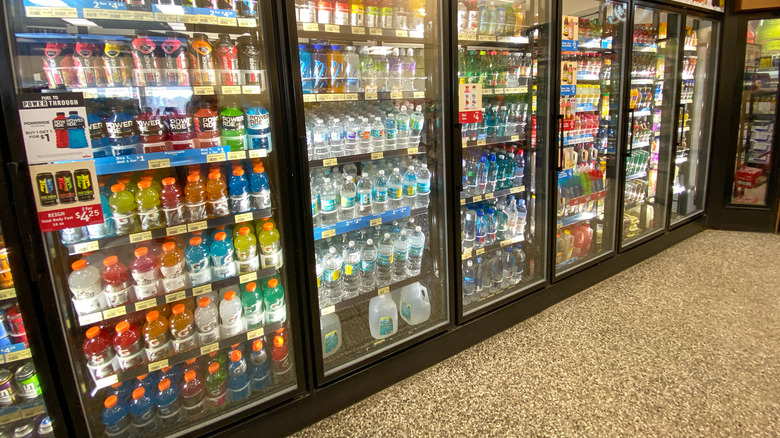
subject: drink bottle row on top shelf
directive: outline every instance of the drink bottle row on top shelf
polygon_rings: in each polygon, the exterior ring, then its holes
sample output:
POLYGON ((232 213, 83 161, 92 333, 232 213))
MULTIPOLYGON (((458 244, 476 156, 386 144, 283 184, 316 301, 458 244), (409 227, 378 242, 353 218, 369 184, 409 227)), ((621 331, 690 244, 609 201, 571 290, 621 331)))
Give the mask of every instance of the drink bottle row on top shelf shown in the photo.
POLYGON ((407 30, 423 30, 426 13, 426 0, 328 0, 324 1, 304 0, 295 0, 295 7, 296 21, 302 23, 312 23, 342 25, 361 27, 407 30))
POLYGON ((259 4, 258 0, 234 0, 230 1, 222 0, 109 0, 113 3, 123 3, 127 10, 144 11, 154 10, 153 5, 163 11, 167 7, 173 7, 178 6, 191 7, 228 11, 234 11, 239 17, 254 18, 258 17, 258 8, 259 4))
POLYGON ((479 35, 502 36, 523 36, 522 31, 526 21, 525 10, 528 4, 523 1, 514 1, 510 2, 479 0, 459 0, 457 8, 458 33, 461 38, 466 37, 475 38, 479 35))
POLYGON ((458 53, 458 77, 460 83, 475 83, 480 84, 485 88, 506 88, 529 87, 530 79, 534 70, 534 64, 530 53, 489 50, 468 50, 461 48, 458 53))

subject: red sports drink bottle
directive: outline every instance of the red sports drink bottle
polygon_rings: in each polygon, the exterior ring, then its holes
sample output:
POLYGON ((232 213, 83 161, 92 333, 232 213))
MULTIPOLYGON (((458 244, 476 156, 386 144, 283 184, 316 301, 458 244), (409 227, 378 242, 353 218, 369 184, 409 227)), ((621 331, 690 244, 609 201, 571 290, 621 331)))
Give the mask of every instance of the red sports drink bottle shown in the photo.
POLYGON ((47 77, 50 88, 67 87, 70 82, 70 69, 72 66, 72 59, 68 53, 68 45, 64 43, 53 43, 51 42, 46 44, 43 57, 44 71, 47 77))
POLYGON ((159 110, 155 113, 151 109, 147 107, 142 114, 139 115, 136 120, 140 133, 140 137, 144 153, 163 152, 169 150, 168 135, 160 117, 159 110))
POLYGON ((238 53, 237 47, 231 39, 229 34, 220 34, 215 46, 215 52, 220 70, 220 76, 222 85, 239 85, 238 78, 237 51, 238 53))
POLYGON ((167 85, 190 86, 189 73, 189 61, 186 41, 173 32, 167 32, 166 39, 162 44, 164 76, 165 76, 167 85))
POLYGON ((195 132, 194 128, 193 117, 185 112, 180 112, 174 108, 172 109, 166 109, 166 114, 170 131, 170 136, 171 146, 173 150, 180 150, 195 149, 195 132))
POLYGON ((96 44, 79 41, 75 44, 75 48, 73 56, 73 60, 77 83, 79 87, 96 87, 102 82, 100 78, 100 67, 102 64, 100 57, 100 49, 96 44))
POLYGON ((155 86, 162 85, 160 79, 158 68, 157 53, 156 54, 157 45, 152 39, 145 35, 140 35, 132 41, 133 51, 133 56, 135 64, 135 75, 138 86, 155 86))

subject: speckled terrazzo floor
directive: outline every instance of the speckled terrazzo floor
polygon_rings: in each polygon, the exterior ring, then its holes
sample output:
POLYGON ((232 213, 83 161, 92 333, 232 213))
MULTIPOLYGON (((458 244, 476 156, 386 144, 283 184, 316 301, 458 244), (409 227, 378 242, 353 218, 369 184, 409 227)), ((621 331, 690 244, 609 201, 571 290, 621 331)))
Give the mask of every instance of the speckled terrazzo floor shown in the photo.
POLYGON ((699 436, 780 436, 780 236, 707 230, 467 350, 374 395, 296 434, 302 437, 343 436, 699 436))

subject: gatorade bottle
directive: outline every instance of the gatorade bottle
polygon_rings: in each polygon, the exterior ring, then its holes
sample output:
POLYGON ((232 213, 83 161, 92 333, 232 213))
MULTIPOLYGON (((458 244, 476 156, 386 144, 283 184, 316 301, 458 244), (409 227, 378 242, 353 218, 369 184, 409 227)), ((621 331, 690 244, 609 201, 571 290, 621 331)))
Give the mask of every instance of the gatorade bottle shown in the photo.
POLYGON ((257 249, 257 240, 250 227, 246 227, 239 228, 239 232, 235 239, 234 243, 239 275, 259 270, 260 264, 257 249))
POLYGON ((135 73, 136 85, 141 86, 158 86, 163 85, 160 79, 160 74, 158 68, 157 44, 149 36, 140 34, 132 41, 132 53, 135 65, 135 73))
POLYGON ((68 136, 67 119, 64 112, 57 112, 55 117, 52 122, 53 127, 55 134, 55 141, 57 149, 67 149, 69 140, 68 141, 68 136))
POLYGON ((185 198, 188 216, 190 221, 199 221, 207 218, 207 212, 206 203, 207 197, 206 188, 201 179, 199 174, 190 174, 187 178, 188 183, 185 187, 185 198))
POLYGON ((103 288, 100 272, 95 266, 88 265, 85 259, 74 261, 71 266, 73 270, 68 277, 68 284, 73 296, 72 301, 76 310, 79 315, 85 315, 100 311, 106 308, 106 300, 103 288))
POLYGON ((162 189, 160 192, 161 205, 165 220, 168 226, 173 226, 185 223, 185 219, 184 204, 181 191, 176 183, 176 180, 172 177, 162 179, 162 189))
POLYGON ((230 211, 228 203, 228 192, 227 187, 220 171, 209 173, 209 179, 205 187, 208 198, 208 203, 211 217, 219 217, 229 215, 230 211))
POLYGON ((231 362, 228 367, 229 393, 230 401, 234 403, 246 399, 250 394, 251 390, 249 382, 249 376, 247 364, 241 351, 236 349, 231 352, 230 356, 231 362))
POLYGON ((263 225, 262 232, 259 234, 258 239, 260 246, 261 256, 260 260, 261 266, 264 269, 273 267, 278 270, 283 266, 283 259, 280 241, 280 235, 272 222, 268 222, 263 225))
POLYGON ((153 113, 152 109, 147 107, 138 117, 136 120, 140 133, 140 139, 144 153, 164 152, 170 149, 170 143, 168 138, 168 134, 164 126, 160 117, 159 110, 153 113))
POLYGON ((160 194, 155 189, 151 187, 151 180, 143 180, 137 184, 139 190, 136 194, 135 198, 138 208, 138 216, 143 230, 148 230, 161 227, 165 225, 160 209, 160 194))
MULTIPOLYGON (((243 85, 260 85, 262 82, 262 54, 257 40, 252 36, 242 35, 237 38, 238 46, 238 67, 242 73, 243 77, 243 85)), ((246 4, 250 2, 245 1, 241 4, 246 4)))
POLYGON ((86 138, 85 127, 85 119, 79 116, 77 111, 70 111, 66 120, 68 143, 68 147, 71 149, 78 149, 85 148, 88 146, 86 138))
MULTIPOLYGON (((192 420, 199 418, 205 413, 205 390, 203 382, 198 376, 195 369, 189 369, 184 375, 184 382, 181 391, 183 408, 187 419, 192 420)), ((195 359, 190 360, 195 364, 195 359)))
POLYGON ((284 296, 284 291, 276 278, 270 278, 267 283, 267 287, 264 293, 265 321, 266 325, 278 322, 284 322, 286 319, 286 306, 284 296))
POLYGON ((168 333, 168 327, 169 321, 156 310, 147 313, 146 318, 147 323, 144 326, 143 332, 147 358, 151 362, 155 362, 167 358, 172 352, 172 347, 168 333))
POLYGON ((189 58, 187 52, 187 44, 185 40, 177 34, 173 32, 166 32, 166 38, 161 45, 162 53, 162 62, 163 76, 167 85, 172 86, 190 86, 189 73, 189 58))
POLYGON ((172 310, 173 315, 169 323, 171 335, 173 339, 173 348, 175 353, 182 353, 195 348, 196 344, 194 321, 193 314, 182 304, 176 304, 172 310))
POLYGON ((246 110, 247 126, 247 146, 249 150, 265 149, 269 154, 272 150, 272 144, 270 134, 270 116, 266 109, 260 106, 256 106, 246 110))
POLYGON ((193 38, 190 42, 190 63, 192 70, 192 84, 196 86, 201 86, 216 85, 215 72, 215 62, 213 54, 213 48, 209 42, 206 34, 200 33, 194 33, 193 38))
POLYGON ((214 46, 215 53, 220 71, 221 84, 224 86, 234 86, 239 85, 239 76, 237 60, 238 60, 238 49, 231 39, 229 34, 219 34, 219 37, 214 46))
POLYGON ((189 246, 186 251, 186 262, 193 287, 210 283, 212 279, 209 252, 208 246, 204 244, 201 237, 194 237, 189 240, 189 246))
POLYGON ((209 297, 201 297, 198 301, 198 307, 194 313, 194 319, 198 332, 198 338, 200 345, 205 346, 213 343, 219 341, 220 337, 218 313, 217 306, 213 303, 209 297))
POLYGON ((223 321, 221 326, 223 338, 228 338, 237 335, 242 332, 244 328, 243 324, 241 303, 240 299, 236 299, 235 291, 230 290, 226 292, 219 306, 220 319, 223 321))
POLYGON ((175 365, 167 367, 161 369, 159 375, 159 380, 167 379, 166 378, 170 380, 172 385, 177 386, 181 384, 183 376, 181 369, 179 365, 175 365))
POLYGON ((261 339, 257 339, 253 342, 249 360, 251 388, 253 392, 261 391, 269 386, 271 381, 270 367, 267 354, 264 348, 263 342, 261 339))
POLYGON ((165 112, 170 132, 170 141, 172 150, 184 150, 195 149, 195 133, 193 117, 185 112, 180 112, 174 108, 166 108, 165 112))
POLYGON ((227 395, 227 377, 225 369, 217 362, 216 361, 209 363, 208 370, 208 374, 206 378, 206 399, 209 406, 213 408, 217 408, 226 404, 228 400, 227 395))
POLYGON ((283 337, 283 336, 278 335, 273 337, 273 346, 271 352, 272 363, 271 364, 271 368, 275 381, 283 381, 290 373, 292 369, 292 362, 290 361, 287 343, 283 337))
POLYGON ((101 416, 102 421, 105 427, 105 435, 111 437, 119 437, 130 436, 132 425, 130 416, 128 412, 126 403, 115 395, 111 395, 104 401, 104 409, 101 416))
POLYGON ((231 241, 227 239, 227 234, 224 232, 218 232, 214 237, 210 250, 213 269, 214 279, 219 280, 229 278, 236 275, 236 268, 233 257, 233 245, 231 241))
POLYGON ((134 287, 136 299, 140 301, 157 296, 164 290, 161 282, 162 276, 160 270, 160 263, 157 257, 149 251, 147 247, 139 247, 134 252, 135 258, 130 267, 132 275, 136 283, 134 287))
POLYGON ((186 373, 192 370, 200 375, 201 373, 201 362, 196 358, 185 360, 182 371, 184 376, 186 376, 186 373))
POLYGON ((118 156, 138 154, 140 150, 140 140, 139 131, 135 120, 132 115, 124 111, 116 112, 118 111, 112 108, 112 113, 105 121, 106 128, 111 142, 111 148, 113 156, 118 156))
POLYGON ((131 193, 135 200, 135 196, 138 190, 137 183, 139 181, 136 177, 136 179, 135 183, 131 182, 131 178, 126 176, 117 179, 117 183, 125 185, 125 189, 131 193))
POLYGON ((233 213, 243 213, 251 210, 249 192, 249 183, 244 173, 244 168, 238 167, 233 169, 229 183, 230 193, 230 211, 233 213))
POLYGON ((146 394, 145 388, 139 387, 134 390, 132 394, 132 399, 128 405, 128 409, 131 415, 137 432, 142 435, 146 435, 154 432, 159 427, 156 406, 150 396, 146 394))
POLYGON ((140 181, 149 181, 151 187, 159 194, 162 189, 161 183, 156 180, 154 172, 150 170, 145 172, 143 176, 141 176, 140 181))
POLYGON ((162 281, 165 292, 170 292, 183 289, 189 286, 188 276, 185 267, 185 259, 183 251, 172 240, 162 245, 163 252, 160 258, 160 270, 163 277, 162 281))
POLYGON ((121 321, 115 327, 116 333, 113 339, 113 345, 118 358, 118 364, 121 369, 126 370, 144 364, 143 347, 140 330, 134 325, 127 321, 121 321))
POLYGON ((110 256, 103 260, 104 270, 103 268, 102 276, 107 304, 110 307, 114 307, 121 306, 130 302, 132 287, 132 282, 127 267, 119 261, 117 256, 110 256))
POLYGON ((177 384, 173 383, 171 379, 163 377, 157 386, 158 391, 154 398, 158 411, 159 417, 163 425, 167 426, 175 423, 183 419, 183 412, 181 407, 180 392, 177 384))
POLYGON ((120 87, 130 85, 131 75, 130 71, 132 62, 128 47, 121 42, 113 41, 106 41, 103 51, 103 61, 105 68, 106 85, 109 87, 120 87))
POLYGON ((246 150, 246 138, 245 115, 242 110, 235 106, 227 106, 220 113, 222 123, 221 140, 222 144, 230 147, 230 151, 239 151, 246 150))
MULTIPOLYGON (((92 149, 93 158, 99 158, 112 155, 110 147, 110 139, 106 127, 104 119, 97 115, 88 112, 87 117, 88 128, 90 133, 90 142, 92 149)), ((59 134, 55 124, 55 132, 58 136, 59 134)), ((59 138, 57 138, 57 147, 59 147, 59 138)))
POLYGON ((126 188, 124 184, 116 184, 111 187, 112 195, 109 200, 109 204, 117 233, 120 234, 125 234, 136 231, 141 226, 136 211, 136 205, 134 196, 126 188))
POLYGON ((119 369, 118 363, 112 345, 111 337, 98 326, 95 326, 88 329, 86 333, 86 337, 82 345, 82 350, 87 360, 87 367, 93 379, 96 380, 115 374, 119 369))
POLYGON ((244 318, 247 326, 247 330, 250 331, 260 327, 264 324, 263 297, 255 282, 251 282, 246 285, 245 291, 242 294, 241 298, 244 318))
POLYGON ((198 148, 220 147, 219 114, 214 111, 208 102, 201 102, 198 111, 195 112, 194 117, 195 122, 196 144, 198 148))
POLYGON ((265 172, 262 164, 258 164, 253 167, 253 172, 250 178, 251 203, 253 209, 271 209, 271 193, 268 178, 265 172))

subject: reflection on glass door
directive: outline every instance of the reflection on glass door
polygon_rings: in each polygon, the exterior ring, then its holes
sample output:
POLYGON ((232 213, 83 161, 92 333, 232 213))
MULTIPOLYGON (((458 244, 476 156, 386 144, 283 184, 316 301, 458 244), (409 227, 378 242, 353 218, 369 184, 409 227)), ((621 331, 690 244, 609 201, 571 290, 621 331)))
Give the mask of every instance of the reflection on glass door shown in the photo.
POLYGON ((635 11, 632 44, 631 80, 627 123, 629 128, 625 164, 625 188, 622 221, 622 246, 628 245, 665 228, 670 157, 673 150, 675 111, 674 92, 677 76, 678 41, 679 15, 660 10, 636 6, 635 11))
POLYGON ((616 167, 621 95, 621 62, 627 5, 621 2, 604 3, 597 1, 564 0, 563 4, 562 29, 559 138, 556 243, 556 274, 569 271, 614 249, 614 206, 617 196, 616 167))
POLYGON ((674 160, 674 169, 672 189, 671 223, 674 224, 686 218, 703 211, 705 195, 707 170, 712 127, 715 80, 715 71, 718 49, 718 25, 710 20, 687 16, 684 39, 680 97, 678 108, 678 135, 674 160))

